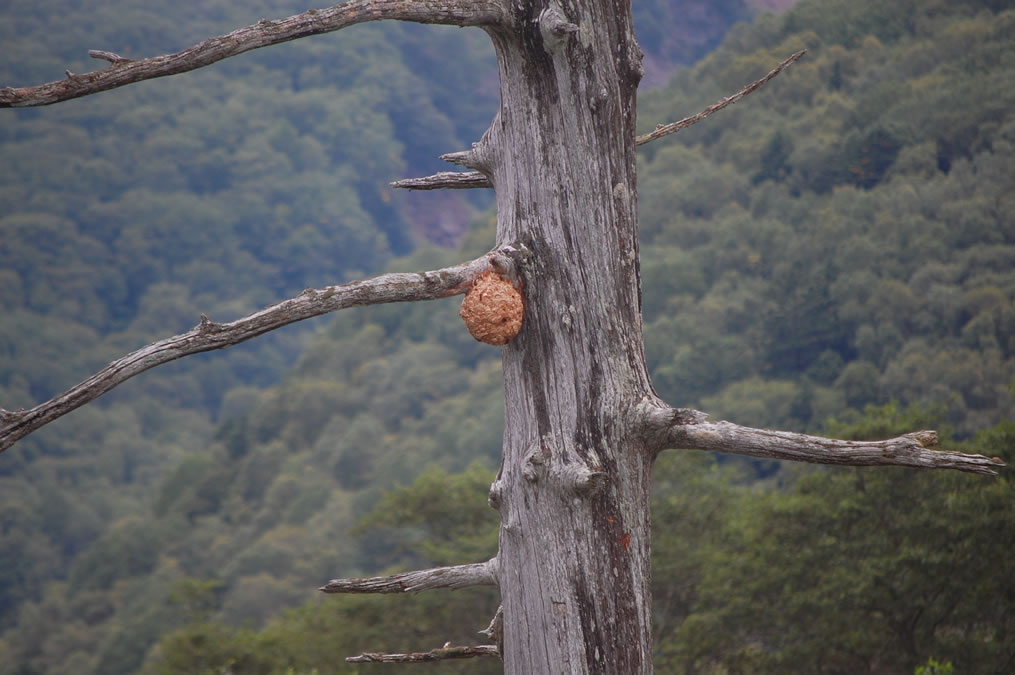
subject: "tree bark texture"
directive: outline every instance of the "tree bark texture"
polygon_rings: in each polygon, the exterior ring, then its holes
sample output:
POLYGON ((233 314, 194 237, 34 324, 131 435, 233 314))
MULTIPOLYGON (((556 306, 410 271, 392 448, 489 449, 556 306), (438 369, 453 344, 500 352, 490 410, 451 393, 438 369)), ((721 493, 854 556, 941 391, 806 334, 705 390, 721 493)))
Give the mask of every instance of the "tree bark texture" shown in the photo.
POLYGON ((462 163, 487 175, 496 191, 498 242, 523 241, 532 256, 517 261, 524 287, 525 319, 520 334, 503 349, 506 409, 502 468, 491 490, 491 502, 501 513, 499 582, 504 608, 504 660, 506 673, 651 673, 649 501, 651 455, 630 422, 633 406, 651 389, 643 358, 635 198, 635 94, 642 72, 627 2, 584 0, 577 2, 515 2, 510 26, 488 28, 499 62, 501 108, 490 130, 462 163))

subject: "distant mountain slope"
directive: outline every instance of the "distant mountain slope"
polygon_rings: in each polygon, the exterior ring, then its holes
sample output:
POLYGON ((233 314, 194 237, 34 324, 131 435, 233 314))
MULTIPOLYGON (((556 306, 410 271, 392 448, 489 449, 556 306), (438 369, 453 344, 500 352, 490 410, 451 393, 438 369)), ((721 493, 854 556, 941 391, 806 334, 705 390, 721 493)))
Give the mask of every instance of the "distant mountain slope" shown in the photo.
POLYGON ((1012 195, 1013 26, 1011 12, 994 13, 995 3, 861 3, 830 1, 801 3, 781 18, 769 17, 733 30, 722 47, 641 100, 640 117, 645 125, 691 113, 738 87, 802 46, 810 50, 806 57, 757 95, 672 139, 646 147, 640 176, 646 315, 655 385, 667 398, 758 425, 816 427, 845 408, 895 400, 940 405, 963 435, 1014 413, 1007 386, 1015 372, 1015 271, 1012 195))
MULTIPOLYGON (((644 147, 639 179, 646 342, 656 387, 665 398, 738 422, 871 438, 934 425, 985 451, 1010 457, 1015 398, 1015 222, 1011 219, 1015 118, 1015 11, 996 11, 989 3, 805 1, 784 15, 737 27, 716 51, 641 98, 643 127, 689 114, 744 85, 802 46, 810 54, 757 95, 668 140, 644 147)), ((222 428, 216 442, 166 484, 166 513, 151 515, 152 526, 188 514, 196 524, 175 550, 191 551, 215 537, 218 555, 189 555, 186 573, 222 585, 207 601, 212 622, 191 621, 168 635, 148 657, 151 672, 183 673, 193 664, 253 663, 266 670, 294 664, 342 671, 336 656, 346 650, 436 644, 484 601, 464 594, 397 604, 334 597, 308 602, 293 614, 268 618, 280 598, 294 600, 320 567, 333 575, 483 558, 482 470, 437 480, 426 470, 410 488, 379 497, 372 491, 407 484, 423 463, 457 472, 477 458, 493 470, 499 448, 500 398, 497 353, 468 342, 449 302, 423 307, 389 307, 339 319, 319 335, 285 386, 265 394, 247 415, 222 428), (190 471, 205 477, 217 490, 179 490, 190 471), (244 615, 266 621, 259 632, 241 627, 244 615), (382 420, 376 411, 394 408, 400 413, 382 420), (350 534, 338 531, 369 513, 350 534), (421 629, 403 638, 405 624, 421 629)), ((799 473, 767 465, 742 465, 726 480, 708 459, 677 456, 657 467, 665 488, 656 504, 665 526, 653 532, 653 547, 662 552, 655 617, 661 637, 657 658, 660 672, 717 672, 751 664, 756 672, 853 672, 872 662, 901 673, 948 654, 958 669, 995 672, 1009 659, 1012 641, 1002 600, 1011 587, 1006 558, 1013 515, 1010 482, 887 470, 799 473)), ((493 239, 492 222, 479 223, 457 255, 424 250, 396 266, 425 268, 483 251, 493 239)))
MULTIPOLYGON (((492 50, 482 33, 439 27, 387 24, 363 26, 244 55, 205 69, 50 107, 2 112, 0 179, 0 407, 27 407, 56 394, 128 351, 194 325, 202 312, 219 321, 234 318, 304 289, 371 274, 424 239, 456 243, 471 220, 490 203, 489 195, 404 195, 391 190, 388 181, 446 168, 436 157, 477 140, 493 116, 498 94, 492 50)), ((22 499, 3 547, 19 557, 19 566, 0 574, 0 627, 12 624, 23 600, 38 599, 46 580, 65 577, 72 560, 118 517, 133 511, 178 458, 208 442, 217 422, 246 407, 262 388, 278 382, 305 346, 306 330, 293 327, 227 352, 188 359, 141 378, 23 442, 0 458, 0 475, 22 499), (42 503, 54 504, 55 514, 41 526, 37 516, 42 503)), ((0 14, 0 86, 26 86, 105 66, 87 57, 88 49, 110 49, 131 58, 171 52, 265 17, 285 16, 306 9, 301 0, 166 2, 11 0, 0 14)), ((709 20, 710 41, 744 13, 733 2, 728 13, 709 20)), ((694 14, 675 3, 651 3, 648 16, 694 14)), ((683 45, 684 35, 667 32, 652 44, 683 45)))
MULTIPOLYGON (((720 48, 640 99, 640 120, 645 128, 695 112, 753 79, 802 45, 809 56, 752 98, 667 141, 645 147, 640 175, 646 332, 655 385, 666 398, 749 424, 821 429, 828 417, 857 420, 865 406, 894 400, 934 407, 962 438, 1012 415, 1015 336, 1012 177, 1014 20, 1003 2, 852 2, 825 0, 734 28, 720 48)), ((165 633, 197 616, 230 625, 268 622, 280 607, 300 605, 327 577, 416 561, 395 536, 354 539, 347 532, 394 485, 408 482, 428 464, 459 471, 475 459, 494 463, 499 447, 500 385, 496 355, 463 332, 451 304, 376 308, 198 358, 150 374, 0 456, 1 559, 16 561, 0 570, 0 666, 70 673, 133 672, 165 633)), ((149 340, 192 326, 202 310, 221 320, 314 285, 393 268, 427 268, 487 250, 493 241, 489 220, 479 217, 458 251, 422 250, 392 261, 413 246, 408 203, 386 189, 388 179, 436 168, 435 153, 464 146, 485 129, 495 92, 486 73, 490 56, 456 31, 381 26, 256 54, 211 70, 40 111, 15 113, 1 125, 0 189, 0 405, 29 405, 149 340), (479 88, 475 107, 448 98, 448 91, 479 88), (441 74, 420 66, 448 56, 456 71, 441 74)), ((20 55, 42 55, 39 39, 3 66, 21 82, 60 76, 64 67, 84 69, 82 50, 124 40, 130 52, 173 49, 218 30, 303 8, 289 3, 215 3, 126 9, 92 1, 81 25, 41 3, 18 4, 19 22, 1 20, 4 42, 58 28, 79 35, 72 51, 41 59, 42 77, 20 55), (128 38, 146 17, 154 21, 150 36, 128 38)), ((465 202, 459 223, 482 205, 465 202)), ((646 33, 645 47, 666 51, 646 33)))

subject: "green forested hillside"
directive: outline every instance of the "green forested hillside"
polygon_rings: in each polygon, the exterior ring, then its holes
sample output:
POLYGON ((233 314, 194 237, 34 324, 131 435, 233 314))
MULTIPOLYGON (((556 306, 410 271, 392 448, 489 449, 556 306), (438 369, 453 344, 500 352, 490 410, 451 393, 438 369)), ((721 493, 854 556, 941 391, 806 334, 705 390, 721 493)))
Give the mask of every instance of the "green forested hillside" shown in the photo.
MULTIPOLYGON (((497 104, 493 53, 482 34, 391 24, 356 27, 341 34, 244 55, 200 72, 138 85, 44 109, 5 111, 0 122, 0 394, 0 407, 28 407, 67 388, 120 355, 196 324, 202 311, 219 321, 235 318, 310 287, 374 274, 392 255, 409 252, 436 221, 427 221, 418 204, 392 192, 388 181, 438 169, 437 154, 464 147, 482 133, 497 104), (452 92, 468 86, 473 94, 455 101, 452 92)), ((305 345, 309 327, 293 327, 222 353, 200 356, 151 372, 15 446, 0 457, 0 630, 43 624, 30 642, 13 633, 0 642, 0 667, 32 667, 42 672, 130 672, 171 619, 157 611, 141 621, 130 607, 152 607, 152 600, 123 594, 116 585, 156 570, 162 544, 185 535, 190 524, 149 526, 164 481, 197 469, 218 429, 246 411, 264 387, 279 383, 305 345), (54 581, 77 588, 90 608, 67 622, 41 614, 33 603, 63 594, 54 581), (133 643, 117 638, 119 631, 131 633, 133 643)), ((105 65, 87 58, 87 49, 104 48, 133 58, 172 51, 268 16, 284 16, 307 8, 300 2, 205 2, 201 3, 41 2, 6 2, 0 14, 0 86, 34 84, 105 65)), ((490 201, 486 196, 440 200, 452 233, 490 201)), ((165 585, 154 584, 156 604, 166 599, 165 585)))
MULTIPOLYGON (((952 442, 1014 461, 1015 341, 1015 100, 1015 12, 996 2, 806 0, 788 12, 736 27, 717 51, 640 99, 643 128, 690 114, 756 78, 803 45, 810 54, 752 98, 641 152, 640 199, 647 350, 656 387, 667 401, 747 424, 874 438, 930 426, 952 431, 952 442)), ((492 595, 474 591, 392 598, 319 597, 314 589, 333 577, 484 559, 496 549, 496 516, 484 503, 501 436, 501 383, 496 350, 471 340, 452 301, 361 309, 146 375, 0 455, 0 673, 346 672, 342 657, 361 651, 427 649, 446 642, 473 643, 497 605, 492 595)), ((479 137, 495 104, 496 88, 482 34, 388 25, 364 27, 243 56, 214 68, 0 119, 0 270, 0 406, 31 405, 143 343, 192 326, 201 312, 226 320, 303 289, 388 269, 428 269, 477 255, 493 245, 493 223, 482 201, 410 201, 387 190, 388 180, 438 169, 433 158, 479 137), (473 225, 457 249, 413 248, 413 232, 429 231, 421 213, 436 210, 473 225)), ((1010 482, 889 469, 812 471, 670 456, 658 467, 654 541, 658 672, 911 672, 934 658, 964 672, 1005 672, 1015 661, 1015 574, 1007 555, 1015 544, 1015 501, 1010 482)), ((89 67, 79 60, 88 48, 119 48, 124 55, 170 50, 257 19, 302 10, 291 2, 202 3, 200 11, 155 3, 129 10, 88 1, 62 22, 47 3, 18 3, 0 26, 3 42, 47 30, 78 36, 66 49, 34 42, 0 67, 0 83, 33 83, 89 67)), ((497 672, 497 664, 467 663, 460 672, 497 672)))
POLYGON ((678 73, 668 88, 643 96, 640 117, 646 128, 660 119, 684 115, 727 93, 799 47, 811 50, 784 78, 743 103, 643 152, 640 183, 646 310, 654 383, 666 399, 755 425, 819 428, 827 417, 889 400, 945 406, 947 420, 963 436, 1013 414, 1008 385, 1015 371, 1015 194, 1012 190, 1015 92, 1015 25, 1010 12, 994 13, 990 3, 922 2, 858 3, 827 1, 801 3, 783 17, 768 17, 734 30, 722 46, 695 68, 678 73))

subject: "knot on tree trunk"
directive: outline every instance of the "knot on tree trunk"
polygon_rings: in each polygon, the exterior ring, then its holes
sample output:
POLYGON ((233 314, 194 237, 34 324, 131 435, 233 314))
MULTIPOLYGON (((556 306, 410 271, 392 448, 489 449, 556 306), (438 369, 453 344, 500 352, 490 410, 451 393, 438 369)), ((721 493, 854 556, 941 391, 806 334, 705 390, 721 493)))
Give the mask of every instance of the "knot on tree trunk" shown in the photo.
MULTIPOLYGON (((556 453, 552 451, 547 441, 532 444, 526 453, 522 469, 522 477, 530 483, 535 483, 548 477, 564 494, 587 497, 601 490, 606 485, 607 475, 598 465, 591 465, 571 449, 563 450, 556 453)), ((497 500, 498 508, 501 496, 498 491, 497 500)))
POLYGON ((595 469, 599 467, 590 468, 581 463, 573 463, 565 466, 561 471, 561 477, 566 488, 572 493, 579 496, 589 496, 603 489, 607 481, 607 473, 595 469))
POLYGON ((551 52, 560 48, 572 34, 580 30, 579 26, 569 21, 562 9, 556 2, 552 3, 539 14, 538 22, 543 41, 544 47, 551 52))
POLYGON ((529 483, 535 483, 545 474, 549 467, 547 465, 552 457, 552 453, 548 446, 541 443, 535 443, 526 454, 522 470, 522 475, 529 483))

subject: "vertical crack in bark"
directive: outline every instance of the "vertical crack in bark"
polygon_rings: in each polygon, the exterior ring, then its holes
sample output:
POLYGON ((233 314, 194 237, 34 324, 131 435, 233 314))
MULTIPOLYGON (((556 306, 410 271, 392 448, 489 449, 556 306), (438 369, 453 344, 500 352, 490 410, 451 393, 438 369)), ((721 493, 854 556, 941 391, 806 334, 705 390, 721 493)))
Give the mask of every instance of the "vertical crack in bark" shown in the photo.
POLYGON ((586 670, 589 673, 604 673, 603 666, 603 658, 606 654, 601 652, 599 645, 602 644, 605 652, 606 641, 602 640, 599 631, 601 627, 601 620, 596 610, 597 604, 592 602, 586 579, 577 576, 572 582, 572 590, 577 602, 577 608, 580 624, 583 632, 586 670))

